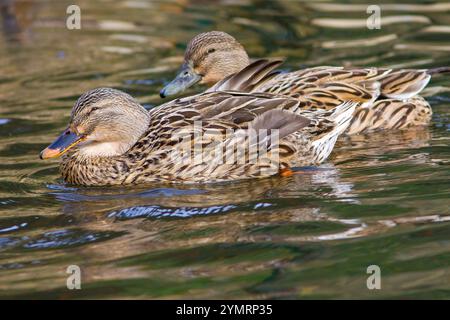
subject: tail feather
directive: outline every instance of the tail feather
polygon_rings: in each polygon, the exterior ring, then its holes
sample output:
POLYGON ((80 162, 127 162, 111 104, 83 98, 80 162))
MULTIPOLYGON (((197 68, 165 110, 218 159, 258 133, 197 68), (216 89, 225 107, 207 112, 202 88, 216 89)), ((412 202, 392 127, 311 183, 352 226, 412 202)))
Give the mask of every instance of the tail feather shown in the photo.
POLYGON ((419 94, 428 84, 432 75, 446 73, 450 73, 450 67, 438 67, 438 68, 415 70, 411 69, 399 70, 395 70, 386 75, 381 78, 381 93, 383 97, 391 99, 400 99, 402 100, 409 99, 419 94))
POLYGON ((390 73, 384 77, 380 80, 381 84, 381 95, 386 98, 395 99, 407 99, 412 97, 420 93, 426 86, 430 80, 431 76, 423 70, 395 70, 390 73))
POLYGON ((331 121, 335 124, 332 130, 327 133, 316 140, 312 143, 313 152, 316 162, 319 163, 323 162, 329 156, 333 149, 337 139, 349 126, 353 116, 355 109, 360 103, 349 101, 343 103, 334 109, 327 119, 331 121))
POLYGON ((450 73, 450 67, 438 67, 436 68, 428 69, 426 72, 430 75, 438 74, 443 73, 450 73))

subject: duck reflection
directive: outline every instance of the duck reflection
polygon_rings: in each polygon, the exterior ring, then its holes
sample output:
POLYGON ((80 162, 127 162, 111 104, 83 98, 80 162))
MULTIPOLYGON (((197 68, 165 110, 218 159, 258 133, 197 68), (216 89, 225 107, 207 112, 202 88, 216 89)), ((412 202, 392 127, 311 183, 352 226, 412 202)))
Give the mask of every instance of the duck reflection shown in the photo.
MULTIPOLYGON (((151 189, 145 189, 141 186, 118 188, 67 188, 63 187, 50 193, 57 199, 64 202, 63 212, 67 214, 75 214, 81 212, 93 212, 98 213, 105 217, 120 220, 136 218, 161 218, 165 217, 178 218, 187 218, 197 216, 205 216, 230 212, 274 209, 279 206, 278 201, 285 199, 308 197, 351 198, 352 183, 341 181, 339 170, 330 163, 319 167, 298 168, 293 177, 289 178, 276 177, 258 180, 249 180, 242 182, 206 184, 178 185, 158 185, 151 189)), ((49 187, 55 189, 54 185, 49 187)))
POLYGON ((419 127, 415 128, 411 128, 390 133, 386 132, 379 132, 366 135, 342 136, 337 142, 330 161, 337 164, 339 168, 350 167, 354 167, 356 161, 359 167, 364 167, 380 165, 381 161, 383 165, 405 161, 416 160, 422 163, 430 163, 430 160, 426 153, 421 152, 420 149, 429 147, 432 137, 432 133, 430 127, 419 127), (409 150, 405 158, 387 159, 379 156, 391 153, 395 153, 402 150, 409 150), (411 153, 411 149, 417 149, 418 153, 411 153))
POLYGON ((354 228, 358 222, 342 223, 328 215, 325 209, 320 206, 317 198, 335 199, 340 197, 351 198, 351 184, 347 181, 341 182, 339 170, 330 164, 316 168, 300 168, 292 177, 251 180, 235 183, 157 186, 150 189, 146 188, 69 188, 52 186, 51 196, 64 203, 62 208, 64 215, 70 216, 77 228, 87 229, 94 234, 116 234, 121 236, 111 237, 97 245, 84 245, 72 250, 82 262, 85 280, 129 278, 131 273, 137 277, 143 274, 142 269, 112 268, 105 273, 105 266, 89 265, 92 256, 97 261, 116 261, 154 252, 163 252, 167 250, 177 252, 193 247, 200 249, 224 243, 232 244, 260 242, 264 243, 275 239, 294 242, 315 240, 309 236, 300 237, 289 234, 273 234, 264 230, 274 226, 282 228, 293 225, 302 230, 304 223, 320 223, 327 221, 342 226, 338 231, 354 228))

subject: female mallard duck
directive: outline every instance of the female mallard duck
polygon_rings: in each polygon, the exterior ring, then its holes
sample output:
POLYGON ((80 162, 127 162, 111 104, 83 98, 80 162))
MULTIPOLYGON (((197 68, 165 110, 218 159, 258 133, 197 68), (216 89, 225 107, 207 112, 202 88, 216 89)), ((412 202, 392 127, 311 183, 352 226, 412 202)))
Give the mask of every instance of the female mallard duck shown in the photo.
POLYGON ((315 165, 325 160, 331 152, 338 136, 347 128, 357 103, 347 102, 329 111, 322 110, 315 112, 299 109, 299 101, 292 98, 270 94, 227 92, 218 91, 175 100, 148 111, 129 95, 116 89, 100 88, 84 93, 73 107, 68 127, 53 143, 41 152, 41 159, 56 157, 68 152, 62 158, 60 169, 63 177, 67 183, 93 186, 100 185, 139 184, 159 181, 164 182, 209 182, 233 180, 256 177, 265 177, 279 173, 289 173, 289 167, 315 165), (278 140, 271 135, 258 135, 265 130, 278 134, 278 140), (257 139, 245 133, 250 129, 258 132, 257 139), (256 153, 249 152, 256 149, 256 153))
MULTIPOLYGON (((312 106, 304 103, 303 108, 316 108, 328 109, 333 108, 345 101, 351 100, 361 102, 355 113, 347 133, 353 134, 383 129, 400 129, 411 126, 428 124, 431 118, 431 107, 423 98, 418 95, 428 83, 432 74, 450 71, 448 67, 425 70, 397 70, 378 68, 369 68, 363 69, 336 67, 318 67, 286 73, 272 72, 282 61, 272 61, 255 77, 268 77, 263 81, 258 81, 258 86, 247 86, 247 92, 267 92, 279 94, 313 102, 312 106)), ((163 97, 176 94, 198 82, 209 85, 216 85, 208 91, 227 89, 220 85, 220 81, 241 70, 250 64, 248 56, 242 45, 230 35, 223 32, 213 31, 197 35, 190 41, 185 52, 185 61, 178 75, 159 93, 163 97)), ((239 81, 243 82, 253 80, 247 77, 239 81)))

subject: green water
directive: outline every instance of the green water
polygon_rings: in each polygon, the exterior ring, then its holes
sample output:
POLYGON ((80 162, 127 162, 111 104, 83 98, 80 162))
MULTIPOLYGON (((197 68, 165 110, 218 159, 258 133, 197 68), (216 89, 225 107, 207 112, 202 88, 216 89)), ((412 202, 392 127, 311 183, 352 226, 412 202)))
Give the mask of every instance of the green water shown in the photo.
POLYGON ((223 30, 235 35, 254 57, 287 56, 285 70, 320 65, 375 66, 424 68, 450 65, 450 6, 447 2, 409 5, 404 0, 381 8, 383 17, 393 16, 378 31, 365 28, 366 6, 358 4, 329 5, 321 2, 273 1, 194 1, 184 0, 162 1, 20 1, 0 0, 2 16, 0 44, 0 298, 226 298, 298 299, 311 298, 450 298, 450 220, 449 181, 450 77, 435 78, 424 92, 434 111, 432 123, 426 128, 341 139, 330 161, 317 168, 304 170, 294 177, 201 186, 162 185, 120 188, 82 188, 66 185, 60 180, 56 161, 42 162, 37 155, 64 128, 74 101, 83 91, 100 86, 110 86, 122 89, 135 96, 147 107, 160 104, 159 91, 174 75, 181 61, 185 43, 195 34, 212 29, 223 30), (67 30, 65 24, 67 6, 73 2, 82 8, 82 30, 67 30), (67 290, 68 265, 79 265, 82 271, 81 290, 67 290), (381 290, 367 290, 368 265, 378 265, 381 269, 381 290), (345 24, 355 20, 357 26, 349 29, 345 24), (403 16, 410 16, 408 23, 401 20, 403 16))

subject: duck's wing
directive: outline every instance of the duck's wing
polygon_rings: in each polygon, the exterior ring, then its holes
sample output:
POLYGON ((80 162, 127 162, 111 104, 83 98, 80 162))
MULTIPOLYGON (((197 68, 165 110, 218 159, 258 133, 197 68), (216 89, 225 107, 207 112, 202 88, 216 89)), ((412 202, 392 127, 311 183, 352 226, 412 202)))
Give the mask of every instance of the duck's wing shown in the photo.
MULTIPOLYGON (((258 116, 268 111, 275 109, 287 110, 300 115, 307 114, 311 114, 318 111, 331 110, 343 103, 350 101, 363 104, 355 98, 351 99, 356 95, 351 92, 352 86, 339 87, 346 88, 348 93, 342 93, 341 99, 336 99, 330 98, 334 101, 329 103, 324 99, 332 96, 330 94, 326 96, 327 92, 305 89, 306 94, 299 97, 292 97, 267 93, 245 92, 238 92, 234 91, 226 92, 217 92, 205 93, 190 97, 175 100, 153 109, 150 111, 152 122, 163 123, 176 126, 186 124, 186 121, 198 121, 207 119, 211 119, 229 121, 239 125, 244 125, 253 120, 258 116), (348 100, 342 98, 348 96, 348 100)), ((364 93, 368 96, 364 99, 373 99, 369 93, 364 93)), ((336 84, 329 84, 330 87, 336 84)))
POLYGON ((294 108, 300 102, 293 98, 264 93, 228 92, 217 91, 217 92, 205 93, 189 97, 174 100, 170 102, 150 110, 151 123, 163 123, 169 125, 176 126, 183 125, 189 122, 196 121, 201 121, 209 119, 228 121, 240 125, 247 123, 255 119, 255 117, 267 111, 274 109, 287 109, 294 108))
MULTIPOLYGON (((326 95, 335 96, 336 103, 333 108, 349 98, 345 96, 349 94, 355 95, 351 99, 364 103, 367 90, 372 96, 375 92, 370 89, 375 83, 379 84, 379 98, 402 99, 409 99, 419 94, 426 86, 430 80, 431 75, 450 72, 450 67, 417 70, 411 69, 361 68, 349 68, 329 66, 316 67, 285 73, 281 73, 275 70, 284 61, 276 60, 261 59, 254 62, 241 71, 224 79, 211 88, 207 92, 230 90, 245 92, 265 92, 282 95, 298 97, 304 94, 305 88, 311 92, 317 89, 319 96, 322 89, 326 95)), ((334 98, 323 98, 329 100, 334 98)))
POLYGON ((313 83, 318 85, 326 83, 341 82, 357 84, 368 81, 377 81, 390 72, 390 70, 373 68, 361 69, 346 69, 342 67, 315 67, 282 74, 279 75, 270 83, 263 84, 259 89, 269 92, 284 94, 288 93, 290 88, 295 88, 304 84, 313 83))
MULTIPOLYGON (((200 113, 193 117, 191 112, 186 120, 174 122, 170 130, 161 129, 163 136, 159 137, 160 144, 155 152, 159 155, 164 154, 163 158, 169 160, 161 165, 165 171, 169 172, 173 179, 193 182, 198 181, 217 181, 236 180, 245 178, 270 176, 276 174, 280 168, 279 155, 279 150, 291 149, 288 143, 283 143, 285 137, 310 125, 311 119, 283 110, 273 109, 258 115, 253 114, 252 120, 246 122, 237 115, 226 117, 199 118, 200 113), (277 140, 269 138, 270 134, 258 138, 257 134, 264 129, 269 131, 278 130, 277 140), (249 133, 252 128, 253 136, 249 133)), ((176 112, 176 117, 187 110, 186 109, 181 109, 176 112)), ((248 119, 247 115, 243 118, 248 119)))
POLYGON ((188 121, 193 121, 210 119, 230 121, 237 124, 241 124, 251 121, 258 115, 272 109, 287 109, 299 103, 296 99, 267 93, 253 93, 232 91, 228 92, 217 91, 217 92, 204 93, 188 97, 177 99, 154 108, 149 111, 152 121, 150 122, 165 123, 172 125, 182 124, 188 121))
MULTIPOLYGON (((162 134, 170 130, 194 124, 195 121, 207 122, 220 128, 224 123, 231 124, 240 128, 247 128, 250 122, 254 121, 258 117, 271 110, 285 110, 312 120, 308 128, 314 128, 311 131, 311 140, 317 139, 328 132, 332 130, 335 122, 333 115, 343 113, 342 108, 337 109, 335 108, 328 111, 317 107, 312 110, 305 109, 302 104, 306 101, 312 106, 316 103, 314 99, 308 100, 300 100, 295 98, 265 93, 225 92, 218 91, 174 100, 171 102, 150 110, 151 123, 150 124, 149 135, 162 134)), ((360 102, 346 101, 340 105, 347 105, 348 102, 353 108, 360 105, 360 102)))
POLYGON ((268 176, 276 174, 282 169, 302 165, 315 165, 325 160, 331 152, 338 136, 347 128, 357 103, 348 102, 331 111, 322 111, 316 112, 304 111, 303 116, 286 110, 272 109, 255 116, 253 120, 246 123, 237 124, 234 118, 206 118, 201 121, 201 125, 194 123, 175 129, 171 133, 167 148, 162 147, 161 151, 166 152, 172 161, 167 161, 167 171, 173 172, 174 176, 187 181, 219 181, 268 176), (198 146, 197 153, 192 146, 198 146), (195 143, 191 141, 196 138, 195 143))
POLYGON ((347 101, 359 102, 363 107, 371 104, 379 97, 380 91, 380 83, 376 81, 373 82, 367 81, 358 85, 342 82, 332 82, 320 84, 310 83, 306 83, 300 84, 296 87, 290 90, 289 96, 300 101, 300 107, 304 109, 313 110, 321 109, 330 110, 347 101))
POLYGON ((284 60, 276 59, 271 60, 269 59, 261 59, 255 61, 239 72, 229 76, 220 81, 206 91, 206 92, 225 91, 237 91, 244 92, 259 91, 255 89, 260 87, 267 83, 271 83, 272 81, 280 72, 274 70, 282 64, 284 60))
POLYGON ((299 96, 303 94, 306 87, 311 92, 316 89, 319 95, 321 89, 335 97, 336 103, 332 108, 348 99, 347 94, 355 95, 350 99, 364 103, 367 91, 373 96, 376 92, 382 98, 399 99, 409 99, 419 94, 429 82, 432 75, 450 72, 450 67, 444 67, 418 70, 412 69, 364 68, 349 68, 329 66, 322 66, 284 73, 274 70, 284 62, 279 59, 263 59, 255 61, 238 73, 229 76, 210 88, 206 92, 222 91, 263 92, 289 96, 299 96), (379 87, 378 92, 373 91, 374 84, 379 87), (347 86, 351 87, 350 91, 347 86))
MULTIPOLYGON (((319 88, 323 88, 330 83, 343 83, 359 87, 366 88, 367 83, 379 83, 380 98, 403 99, 408 99, 417 95, 426 87, 430 80, 432 75, 437 74, 450 72, 450 67, 443 67, 431 69, 399 69, 373 68, 354 68, 332 67, 317 67, 278 75, 271 79, 271 80, 253 88, 254 90, 292 96, 296 94, 298 89, 307 84, 314 84, 319 88)), ((340 90, 338 89, 333 92, 339 96, 340 90)))
POLYGON ((205 92, 230 91, 253 93, 268 93, 292 97, 302 102, 300 107, 311 110, 320 109, 331 109, 347 101, 359 101, 362 105, 372 103, 380 94, 380 85, 377 79, 381 78, 381 75, 390 71, 379 71, 372 69, 350 72, 340 67, 319 67, 287 73, 281 73, 273 70, 281 64, 283 60, 272 60, 262 59, 254 62, 241 71, 224 79, 205 92), (347 80, 352 77, 352 81, 347 80))

